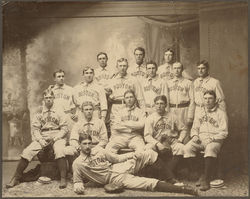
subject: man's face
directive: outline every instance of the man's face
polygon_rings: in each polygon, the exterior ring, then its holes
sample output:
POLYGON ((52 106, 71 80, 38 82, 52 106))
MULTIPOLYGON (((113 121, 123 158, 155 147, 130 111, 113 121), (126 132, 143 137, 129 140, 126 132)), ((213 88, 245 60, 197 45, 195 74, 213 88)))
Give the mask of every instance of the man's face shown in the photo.
POLYGON ((166 104, 164 101, 159 99, 159 101, 158 99, 155 103, 155 107, 158 114, 159 113, 160 114, 165 112, 166 104))
POLYGON ((82 140, 80 144, 80 146, 82 153, 89 156, 91 154, 92 142, 91 140, 87 139, 83 140, 82 140))
POLYGON ((175 77, 181 77, 182 75, 183 68, 181 64, 180 63, 176 63, 174 64, 173 65, 173 72, 175 77))
POLYGON ((209 95, 208 93, 204 95, 204 101, 205 105, 207 108, 208 109, 212 109, 215 105, 216 100, 214 96, 210 94, 209 95))
POLYGON ((152 77, 151 78, 156 76, 156 72, 157 70, 155 65, 153 64, 147 64, 146 68, 147 72, 147 74, 150 76, 148 77, 152 77))
POLYGON ((55 76, 54 80, 56 84, 61 86, 62 85, 64 84, 64 80, 65 76, 63 72, 57 72, 55 75, 55 76))
POLYGON ((105 55, 103 54, 102 54, 98 56, 98 61, 101 67, 103 68, 107 66, 107 59, 105 55))
POLYGON ((83 107, 83 113, 86 119, 90 119, 88 120, 92 119, 93 113, 93 107, 91 105, 87 105, 83 107))
POLYGON ((119 73, 121 76, 125 76, 127 73, 128 65, 126 61, 121 61, 123 62, 118 62, 117 64, 117 68, 119 73))
POLYGON ((49 94, 48 94, 44 96, 44 102, 46 107, 51 107, 53 105, 54 97, 53 95, 49 94))
POLYGON ((127 107, 131 108, 133 106, 135 102, 135 98, 133 94, 131 93, 127 93, 124 98, 125 103, 127 107))
POLYGON ((137 64, 141 65, 143 63, 144 55, 142 51, 138 50, 136 50, 134 54, 136 61, 137 64))
POLYGON ((208 76, 208 69, 205 65, 201 64, 202 65, 197 66, 198 74, 199 77, 203 77, 203 78, 207 76, 208 76))
POLYGON ((169 51, 166 51, 164 55, 164 59, 166 63, 171 63, 173 60, 173 53, 169 51))
POLYGON ((83 72, 85 73, 83 74, 84 78, 87 83, 91 83, 93 80, 94 74, 92 70, 90 69, 87 70, 83 72))

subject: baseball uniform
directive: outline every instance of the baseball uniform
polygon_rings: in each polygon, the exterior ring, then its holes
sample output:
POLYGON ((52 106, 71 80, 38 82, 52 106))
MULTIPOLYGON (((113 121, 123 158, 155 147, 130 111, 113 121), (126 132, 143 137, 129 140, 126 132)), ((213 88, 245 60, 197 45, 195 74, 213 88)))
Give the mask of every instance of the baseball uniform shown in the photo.
POLYGON ((144 144, 143 135, 143 130, 145 122, 145 115, 144 111, 139 108, 135 106, 131 107, 133 108, 124 107, 118 112, 120 113, 115 115, 114 119, 111 124, 111 135, 110 142, 107 144, 106 149, 111 151, 115 153, 117 153, 119 149, 124 148, 131 148, 135 150, 135 151, 140 150, 144 150, 145 142, 144 144))
MULTIPOLYGON (((156 75, 156 76, 152 78, 150 77, 144 78, 141 82, 143 97, 144 101, 145 111, 147 114, 148 115, 152 114, 155 110, 154 109, 154 101, 155 97, 161 95, 165 95, 167 98, 168 99, 168 90, 166 81, 162 80, 159 76, 160 75, 156 75)), ((170 100, 166 100, 168 101, 170 100)))
MULTIPOLYGON (((161 78, 167 80, 173 79, 174 78, 173 69, 173 65, 168 63, 166 63, 164 64, 159 66, 158 69, 158 73, 160 77, 161 78)), ((186 71, 187 70, 183 70, 182 75, 184 78, 192 80, 194 78, 190 76, 186 71)))
POLYGON ((120 111, 120 110, 123 106, 123 102, 124 96, 125 91, 129 90, 129 89, 134 91, 137 99, 141 107, 142 105, 143 107, 142 103, 143 103, 141 87, 139 85, 137 80, 131 76, 127 74, 127 75, 122 77, 120 74, 116 74, 118 75, 116 76, 110 80, 109 87, 112 91, 112 93, 110 96, 110 98, 114 99, 112 101, 111 116, 111 120, 113 119, 115 114, 120 111))
POLYGON ((151 144, 154 146, 159 142, 163 144, 162 139, 163 137, 167 137, 168 143, 171 147, 173 155, 183 155, 183 144, 176 140, 180 137, 184 139, 185 138, 187 133, 187 129, 186 127, 181 121, 177 120, 176 116, 169 112, 164 112, 166 113, 162 116, 160 115, 156 112, 152 114, 146 119, 144 133, 144 138, 146 142, 151 144))
POLYGON ((146 78, 146 68, 145 64, 137 65, 139 64, 135 64, 131 66, 129 66, 128 70, 128 74, 129 74, 133 77, 140 79, 142 79, 146 78))
POLYGON ((209 110, 205 108, 201 111, 199 115, 195 115, 193 126, 191 130, 191 137, 198 136, 200 141, 202 141, 200 143, 196 143, 191 139, 184 147, 184 158, 195 157, 198 150, 204 150, 204 157, 214 157, 216 158, 219 152, 224 139, 227 137, 228 133, 228 119, 226 113, 220 109, 215 106, 212 110, 209 110))
POLYGON ((107 102, 106 95, 104 90, 96 81, 92 81, 91 83, 82 82, 74 87, 73 90, 73 101, 77 108, 77 114, 79 118, 80 121, 83 117, 80 109, 84 101, 85 102, 89 101, 92 102, 94 105, 94 112, 93 117, 97 118, 101 118, 101 111, 106 111, 107 109, 107 102))
POLYGON ((101 150, 105 147, 108 142, 107 130, 104 122, 103 121, 103 120, 97 118, 93 118, 89 121, 88 121, 85 119, 78 121, 73 127, 70 138, 70 146, 67 146, 64 151, 66 155, 73 155, 77 153, 78 151, 79 146, 78 142, 80 134, 87 134, 91 136, 93 145, 95 145, 96 150, 101 150))
POLYGON ((53 146, 56 160, 60 158, 65 157, 63 150, 66 144, 66 138, 65 140, 66 135, 68 132, 67 123, 63 112, 59 112, 53 105, 51 109, 47 109, 44 105, 42 112, 35 115, 35 116, 32 123, 32 128, 34 140, 29 146, 25 148, 21 156, 29 161, 31 161, 34 156, 38 154, 38 153, 42 148, 42 147, 38 141, 42 139, 48 140, 48 142, 54 138, 59 138, 54 142, 53 146))
POLYGON ((172 79, 167 81, 168 90, 169 96, 169 101, 170 111, 171 113, 176 115, 179 120, 185 124, 187 124, 188 119, 189 120, 193 121, 194 115, 194 110, 195 106, 194 104, 193 89, 193 85, 191 81, 182 77, 179 78, 175 77, 172 79))
POLYGON ((121 155, 117 155, 106 151, 104 153, 93 156, 92 155, 88 156, 82 154, 74 161, 73 166, 73 183, 83 183, 84 178, 89 180, 100 184, 117 183, 122 183, 125 188, 130 188, 150 190, 154 190, 155 187, 159 180, 151 178, 149 178, 134 176, 140 169, 149 164, 153 164, 157 158, 157 153, 151 150, 141 152, 141 157, 137 159, 132 159, 133 155, 132 153, 125 154, 121 155))
POLYGON ((108 67, 103 68, 101 67, 97 67, 99 68, 95 69, 95 78, 98 83, 104 88, 108 88, 107 87, 109 83, 109 80, 113 78, 115 75, 116 74, 112 71, 108 69, 106 68, 108 67))
POLYGON ((193 84, 194 84, 194 99, 196 107, 195 110, 195 115, 200 113, 196 113, 196 112, 201 110, 204 109, 204 100, 203 96, 206 90, 211 90, 215 91, 217 100, 219 105, 219 108, 224 111, 226 111, 225 98, 220 82, 216 79, 212 77, 208 76, 204 78, 202 78, 200 77, 195 80, 193 84))

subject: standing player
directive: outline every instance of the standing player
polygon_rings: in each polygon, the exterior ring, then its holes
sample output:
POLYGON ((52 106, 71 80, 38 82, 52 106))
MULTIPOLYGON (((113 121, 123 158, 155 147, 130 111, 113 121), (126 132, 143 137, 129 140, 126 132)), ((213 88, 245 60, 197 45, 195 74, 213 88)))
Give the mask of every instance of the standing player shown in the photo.
POLYGON ((145 148, 151 148, 159 153, 160 158, 166 162, 169 161, 168 168, 170 170, 169 174, 169 178, 173 179, 177 182, 173 172, 176 166, 179 161, 183 156, 183 146, 184 148, 183 142, 187 134, 187 130, 186 126, 171 113, 166 111, 167 101, 166 96, 162 95, 158 96, 154 99, 156 111, 147 118, 145 124, 144 137, 147 144, 145 148), (173 156, 170 161, 169 160, 169 151, 172 151, 173 156))
POLYGON ((65 150, 65 154, 70 155, 74 155, 78 154, 79 148, 79 138, 81 134, 86 134, 90 135, 93 139, 92 145, 93 143, 94 147, 91 152, 95 154, 102 151, 105 147, 108 142, 107 132, 106 127, 103 120, 102 120, 98 118, 93 118, 93 116, 94 106, 92 102, 84 102, 81 107, 81 111, 83 112, 83 119, 78 121, 74 126, 71 133, 70 140, 70 146, 66 147, 65 150))
POLYGON ((128 66, 128 62, 126 58, 122 58, 118 60, 117 61, 117 65, 118 73, 114 78, 110 80, 109 88, 113 94, 109 95, 109 99, 112 104, 111 113, 111 120, 113 119, 117 112, 119 112, 123 105, 124 94, 126 90, 130 89, 134 91, 139 103, 140 107, 144 106, 142 105, 143 101, 142 97, 141 88, 139 85, 138 81, 127 73, 128 66))
POLYGON ((189 158, 190 163, 189 164, 191 168, 195 168, 195 165, 192 165, 194 157, 196 156, 196 152, 199 151, 204 150, 204 155, 205 163, 204 174, 201 179, 200 184, 199 183, 196 185, 201 185, 200 190, 205 191, 210 189, 210 181, 213 170, 216 164, 216 159, 221 147, 224 140, 228 134, 228 121, 226 113, 220 109, 218 107, 216 103, 216 93, 211 90, 204 92, 204 96, 205 108, 199 114, 195 115, 194 123, 191 130, 191 139, 184 147, 184 158, 189 158))
POLYGON ((156 179, 134 176, 133 174, 137 173, 142 167, 148 164, 151 164, 153 160, 158 156, 154 151, 150 150, 140 153, 133 155, 133 153, 124 154, 118 156, 114 154, 112 155, 105 151, 104 153, 96 155, 92 155, 91 151, 92 139, 90 136, 86 135, 80 137, 79 142, 81 149, 81 153, 79 157, 74 161, 73 166, 73 175, 74 191, 78 194, 84 194, 85 189, 83 180, 87 179, 93 182, 104 185, 109 183, 118 184, 122 184, 126 188, 142 189, 146 190, 168 192, 183 193, 193 195, 198 195, 194 189, 187 186, 181 187, 176 186, 163 181, 160 181, 156 179))
POLYGON ((146 114, 149 115, 153 113, 154 111, 154 100, 156 96, 162 95, 169 96, 168 93, 167 83, 158 76, 157 71, 158 68, 156 63, 152 61, 150 61, 146 63, 147 76, 144 80, 143 79, 141 84, 142 88, 143 97, 144 101, 145 109, 146 114))
POLYGON ((192 83, 190 80, 186 79, 182 76, 183 69, 183 65, 179 62, 175 62, 173 65, 173 70, 174 78, 170 80, 167 81, 169 95, 170 105, 170 111, 171 113, 176 115, 179 120, 190 128, 191 128, 193 121, 195 104, 194 106, 193 87, 192 83))
POLYGON ((206 91, 209 90, 213 90, 216 94, 217 99, 216 103, 218 103, 220 109, 224 111, 226 111, 225 97, 223 91, 221 87, 220 81, 214 78, 209 75, 209 64, 205 59, 197 64, 198 76, 199 76, 194 82, 194 99, 196 107, 195 110, 195 114, 197 114, 197 111, 202 111, 203 108, 204 110, 204 100, 203 96, 206 91))
POLYGON ((81 106, 84 102, 89 101, 91 101, 94 105, 94 113, 93 117, 99 118, 105 121, 106 116, 107 112, 107 102, 105 92, 103 88, 97 83, 93 81, 94 77, 94 69, 90 67, 85 67, 83 70, 83 82, 82 82, 74 87, 73 92, 73 101, 77 108, 77 116, 82 118, 81 110, 81 106))
POLYGON ((68 131, 67 124, 63 116, 64 114, 59 112, 53 105, 54 95, 53 91, 48 89, 43 93, 44 99, 44 105, 41 113, 36 115, 32 124, 33 130, 34 140, 29 146, 25 148, 22 154, 15 173, 10 183, 6 185, 7 189, 13 187, 19 184, 21 179, 23 175, 23 171, 25 170, 29 163, 39 152, 41 150, 49 144, 53 142, 53 147, 57 164, 60 172, 61 179, 59 188, 66 188, 66 170, 67 168, 65 156, 63 150, 66 144, 66 140, 65 138, 68 131))
POLYGON ((111 127, 112 135, 109 143, 107 144, 106 149, 114 153, 117 153, 119 149, 126 148, 130 148, 135 150, 136 151, 144 150, 145 142, 144 144, 143 135, 143 130, 145 122, 145 115, 144 111, 139 108, 138 107, 138 103, 133 90, 128 90, 124 93, 124 97, 125 107, 121 109, 117 115, 115 115, 114 119, 111 124, 111 127))
POLYGON ((146 68, 144 64, 145 53, 145 49, 141 47, 137 47, 134 51, 135 61, 136 61, 135 65, 133 65, 128 69, 128 73, 132 76, 138 78, 138 79, 142 79, 146 77, 146 68))
MULTIPOLYGON (((174 51, 172 49, 168 48, 164 53, 164 61, 165 63, 159 66, 158 74, 160 75, 160 78, 162 78, 166 80, 170 80, 170 79, 174 78, 173 70, 174 56, 174 51)), ((182 73, 182 74, 184 78, 192 80, 193 79, 184 69, 182 73)))

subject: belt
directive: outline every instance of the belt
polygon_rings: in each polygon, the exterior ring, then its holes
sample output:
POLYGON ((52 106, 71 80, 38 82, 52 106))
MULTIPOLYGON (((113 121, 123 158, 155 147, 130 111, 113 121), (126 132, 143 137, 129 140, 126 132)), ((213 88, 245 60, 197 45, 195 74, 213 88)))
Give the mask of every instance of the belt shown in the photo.
POLYGON ((113 100, 112 103, 113 104, 123 104, 123 100, 115 99, 117 100, 113 100))
POLYGON ((46 129, 42 129, 41 132, 48 131, 56 131, 61 129, 58 128, 56 129, 52 128, 48 128, 46 129))
POLYGON ((177 104, 170 104, 170 108, 175 108, 173 107, 177 108, 181 108, 188 107, 190 104, 190 102, 185 102, 187 103, 177 104))

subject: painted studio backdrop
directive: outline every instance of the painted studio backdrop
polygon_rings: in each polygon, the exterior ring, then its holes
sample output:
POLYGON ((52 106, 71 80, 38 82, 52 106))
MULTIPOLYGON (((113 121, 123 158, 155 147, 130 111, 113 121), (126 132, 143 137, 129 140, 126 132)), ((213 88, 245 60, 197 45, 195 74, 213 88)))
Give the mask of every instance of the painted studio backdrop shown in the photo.
POLYGON ((207 59, 211 67, 210 72, 212 76, 220 80, 225 94, 230 127, 230 136, 228 140, 229 146, 226 153, 237 160, 240 153, 244 157, 243 164, 247 161, 247 136, 248 116, 247 112, 248 96, 247 84, 248 80, 247 74, 248 70, 247 43, 248 38, 247 19, 247 4, 243 2, 233 3, 225 9, 223 3, 212 6, 208 3, 188 2, 176 2, 175 6, 166 2, 111 2, 103 3, 99 2, 87 3, 38 3, 21 2, 6 4, 3 8, 3 92, 2 148, 4 160, 18 159, 21 152, 31 141, 31 133, 30 122, 41 104, 43 90, 53 83, 53 70, 60 68, 66 72, 66 84, 73 86, 80 82, 83 66, 90 66, 97 67, 96 54, 102 51, 108 54, 108 67, 115 69, 116 60, 122 57, 128 58, 130 64, 134 63, 133 50, 139 46, 146 48, 146 60, 154 59, 158 64, 162 64, 164 50, 170 47, 176 51, 175 59, 181 61, 192 76, 196 79, 196 62, 202 59, 207 59))

